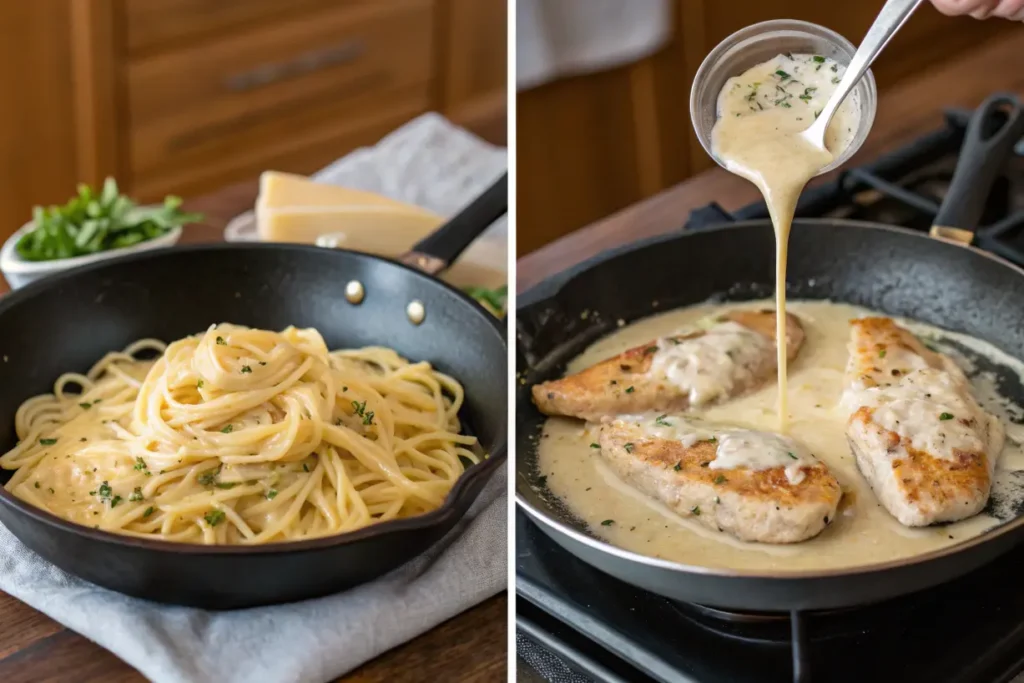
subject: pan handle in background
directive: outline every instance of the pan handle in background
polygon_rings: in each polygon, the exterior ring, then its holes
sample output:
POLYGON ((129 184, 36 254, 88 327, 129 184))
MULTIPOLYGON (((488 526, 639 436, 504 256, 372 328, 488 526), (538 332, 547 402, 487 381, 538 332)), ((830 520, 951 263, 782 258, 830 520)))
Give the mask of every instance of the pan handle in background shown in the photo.
POLYGON ((1016 95, 1008 93, 998 93, 985 100, 972 116, 967 126, 958 161, 948 192, 938 212, 930 232, 930 236, 965 245, 971 244, 996 177, 1024 132, 1024 109, 1016 95))
POLYGON ((399 258, 400 261, 430 275, 436 275, 449 267, 474 240, 499 218, 507 212, 508 202, 507 171, 482 194, 441 227, 413 246, 410 251, 399 258))

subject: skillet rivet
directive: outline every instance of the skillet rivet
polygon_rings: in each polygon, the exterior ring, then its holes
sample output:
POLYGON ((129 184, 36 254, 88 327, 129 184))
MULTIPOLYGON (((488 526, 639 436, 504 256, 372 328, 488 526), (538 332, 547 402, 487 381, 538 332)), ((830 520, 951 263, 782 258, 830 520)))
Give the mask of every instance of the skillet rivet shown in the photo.
POLYGON ((408 304, 406 311, 408 318, 413 324, 418 325, 422 323, 425 318, 425 308, 421 301, 417 300, 414 300, 408 304))
POLYGON ((345 288, 345 297, 350 303, 358 305, 363 301, 365 295, 365 291, 362 283, 356 280, 349 281, 345 288))

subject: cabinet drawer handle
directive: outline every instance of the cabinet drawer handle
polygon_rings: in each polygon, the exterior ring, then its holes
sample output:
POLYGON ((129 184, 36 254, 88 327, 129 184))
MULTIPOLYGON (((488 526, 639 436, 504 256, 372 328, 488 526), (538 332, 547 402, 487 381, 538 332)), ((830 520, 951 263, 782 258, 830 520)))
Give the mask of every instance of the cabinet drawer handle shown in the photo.
POLYGON ((295 78, 325 68, 353 62, 366 52, 366 45, 362 40, 354 39, 326 48, 307 52, 290 61, 262 65, 254 69, 229 76, 224 79, 224 84, 227 89, 234 92, 243 92, 260 88, 288 79, 295 78))

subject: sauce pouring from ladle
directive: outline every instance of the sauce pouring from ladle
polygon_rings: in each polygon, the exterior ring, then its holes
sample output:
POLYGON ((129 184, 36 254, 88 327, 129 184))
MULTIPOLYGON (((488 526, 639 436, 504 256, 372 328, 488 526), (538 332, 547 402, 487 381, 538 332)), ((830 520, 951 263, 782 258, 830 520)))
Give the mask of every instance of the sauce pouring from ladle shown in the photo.
MULTIPOLYGON (((776 320, 779 431, 786 431, 788 415, 787 403, 786 274, 789 234, 800 193, 810 179, 835 165, 852 144, 861 141, 870 122, 857 113, 857 105, 849 97, 886 44, 923 0, 888 0, 846 68, 825 54, 779 51, 774 58, 749 67, 749 58, 743 60, 749 69, 726 80, 717 97, 715 122, 710 134, 710 150, 717 163, 755 184, 764 196, 776 232, 776 320)), ((766 46, 757 44, 756 26, 736 33, 714 50, 699 70, 691 98, 691 110, 708 88, 700 79, 716 68, 707 64, 715 56, 736 61, 744 48, 764 56, 766 46)), ((795 41, 792 31, 778 31, 778 43, 795 41)), ((703 121, 693 116, 699 138, 703 121)), ((782 22, 769 22, 763 25, 766 31, 782 22)), ((828 30, 803 24, 824 34, 828 30)), ((858 88, 873 95, 873 81, 869 89, 858 88)))

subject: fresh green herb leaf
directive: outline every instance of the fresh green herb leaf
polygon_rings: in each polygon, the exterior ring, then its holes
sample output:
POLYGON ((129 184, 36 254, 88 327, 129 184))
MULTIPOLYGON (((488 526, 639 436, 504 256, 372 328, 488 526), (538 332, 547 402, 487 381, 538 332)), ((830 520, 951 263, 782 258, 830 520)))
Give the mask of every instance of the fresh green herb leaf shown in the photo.
POLYGON ((363 425, 369 425, 373 424, 374 412, 372 411, 367 411, 363 418, 363 425))
POLYGON ((710 438, 703 440, 707 443, 716 443, 718 439, 714 436, 710 437, 710 438))
POLYGON ((97 191, 86 185, 79 185, 77 194, 63 206, 37 207, 33 210, 32 229, 17 240, 16 249, 19 256, 28 261, 47 261, 77 257, 132 245, 161 236, 180 226, 201 220, 202 215, 182 212, 180 198, 168 196, 160 207, 139 207, 129 198, 119 193, 117 185, 113 178, 107 178, 101 190, 97 191))
POLYGON ((795 460, 799 459, 798 458, 793 452, 788 452, 787 455, 791 458, 795 460))
POLYGON ((630 442, 631 443, 628 443, 624 444, 624 448, 627 453, 631 453, 632 452, 634 448, 634 444, 630 442))
POLYGON ((715 485, 719 485, 726 482, 727 478, 723 475, 718 475, 714 480, 715 485))
POLYGON ((837 84, 839 83, 841 79, 838 77, 834 77, 830 80, 833 84, 837 84))
POLYGON ((107 481, 103 481, 100 487, 98 487, 97 491, 102 501, 103 500, 109 500, 112 494, 112 490, 107 481))
POLYGON ((112 509, 122 502, 123 498, 119 495, 115 495, 112 499, 111 498, 110 505, 112 509))
POLYGON ((701 512, 699 506, 695 506, 689 511, 695 516, 700 516, 701 512))
POLYGON ((651 346, 647 347, 644 351, 644 354, 647 355, 655 353, 658 351, 658 346, 654 345, 656 346, 651 346))
POLYGON ((57 438, 46 438, 44 439, 40 439, 39 442, 42 445, 46 446, 53 445, 57 443, 57 438))
POLYGON ((223 489, 228 490, 233 488, 238 485, 237 482, 215 482, 214 486, 219 489, 223 489))
POLYGON ((219 474, 221 467, 219 466, 213 469, 208 470, 197 476, 197 482, 201 485, 207 486, 215 484, 216 476, 219 474))
POLYGON ((360 417, 364 417, 366 405, 366 401, 365 400, 361 402, 353 401, 351 402, 356 415, 360 417))
POLYGON ((886 349, 883 349, 879 351, 878 356, 880 358, 885 358, 887 352, 886 349))
POLYGON ((838 64, 833 64, 831 67, 831 71, 836 72, 838 72, 838 64))
POLYGON ((817 55, 813 56, 813 58, 814 63, 824 63, 826 60, 826 58, 822 56, 817 55))
POLYGON ((135 462, 134 469, 138 471, 143 471, 148 469, 148 465, 142 457, 137 457, 135 462))
POLYGON ((141 487, 135 487, 132 493, 130 494, 129 499, 130 502, 135 502, 140 501, 144 499, 143 493, 141 487))
POLYGON ((197 382, 197 387, 198 389, 202 389, 204 385, 204 381, 201 377, 197 382))
POLYGON ((655 419, 655 424, 662 426, 673 426, 666 419, 667 415, 661 415, 655 419))
POLYGON ((791 78, 790 74, 780 69, 775 71, 775 75, 779 77, 780 79, 784 81, 791 78))
POLYGON ((601 522, 602 527, 603 526, 610 526, 614 524, 614 520, 610 519, 607 519, 601 522))
POLYGON ((680 471, 682 468, 681 461, 679 461, 673 466, 674 471, 680 471))
POLYGON ((633 388, 635 387, 631 386, 625 389, 625 393, 633 393, 635 389, 633 388))
POLYGON ((600 448, 600 444, 595 442, 593 442, 590 444, 590 448, 594 449, 598 449, 600 448))
POLYGON ((955 416, 953 414, 946 412, 944 412, 939 415, 939 420, 944 421, 952 420, 955 416))
POLYGON ((507 305, 507 286, 502 286, 495 289, 490 289, 482 287, 468 287, 464 290, 467 294, 475 299, 492 313, 498 317, 504 317, 507 305))
POLYGON ((217 345, 227 345, 227 344, 225 340, 222 336, 217 336, 215 341, 217 345))
POLYGON ((308 474, 309 470, 308 465, 304 463, 302 467, 304 472, 307 472, 308 474))
POLYGON ((243 365, 241 369, 241 373, 244 374, 249 374, 253 371, 249 365, 243 365))
POLYGON ((273 500, 278 494, 278 490, 272 488, 272 489, 268 490, 266 494, 266 498, 269 500, 273 500))
POLYGON ((150 506, 144 511, 143 515, 143 519, 147 518, 152 515, 155 511, 154 507, 150 506))
POLYGON ((226 515, 222 510, 211 510, 204 515, 205 521, 212 527, 216 526, 225 519, 226 515))
POLYGON ((232 424, 228 424, 220 430, 221 432, 222 433, 227 434, 232 432, 233 430, 233 426, 232 424))
POLYGON ((91 408, 92 404, 88 402, 83 402, 79 403, 79 405, 82 409, 87 410, 91 408))

